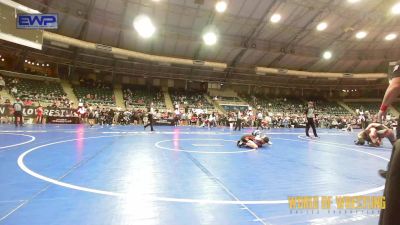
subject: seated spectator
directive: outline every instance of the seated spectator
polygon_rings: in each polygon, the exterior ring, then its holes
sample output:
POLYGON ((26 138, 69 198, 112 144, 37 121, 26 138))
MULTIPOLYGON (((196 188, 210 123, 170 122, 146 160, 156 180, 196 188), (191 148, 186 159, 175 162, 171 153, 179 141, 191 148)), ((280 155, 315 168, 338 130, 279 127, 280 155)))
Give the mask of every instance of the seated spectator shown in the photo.
POLYGON ((18 91, 16 87, 15 86, 11 88, 10 93, 11 94, 15 96, 17 95, 18 91))
POLYGON ((25 99, 24 104, 24 105, 29 106, 31 106, 33 104, 32 100, 28 99, 25 99))

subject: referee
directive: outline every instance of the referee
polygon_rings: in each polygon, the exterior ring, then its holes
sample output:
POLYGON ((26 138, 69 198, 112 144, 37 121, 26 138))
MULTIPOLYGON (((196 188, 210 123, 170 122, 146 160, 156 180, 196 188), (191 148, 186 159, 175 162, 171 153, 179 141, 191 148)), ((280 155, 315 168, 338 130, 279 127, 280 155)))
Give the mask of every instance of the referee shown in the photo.
POLYGON ((314 119, 315 115, 315 110, 314 103, 310 101, 309 103, 308 101, 308 107, 305 113, 307 118, 306 131, 306 136, 309 137, 309 131, 310 127, 312 128, 314 136, 317 137, 318 137, 316 130, 314 119))
MULTIPOLYGON (((398 139, 393 147, 387 173, 385 174, 386 178, 384 193, 386 204, 386 208, 383 210, 381 210, 379 225, 387 225, 400 224, 400 188, 399 190, 400 182, 400 142, 398 139)), ((382 102, 378 116, 379 122, 381 122, 386 116, 388 108, 393 102, 400 94, 400 61, 389 64, 389 84, 382 102)))
POLYGON ((238 110, 236 120, 234 131, 236 131, 238 129, 240 131, 241 131, 242 125, 242 112, 241 114, 240 110, 238 110))
POLYGON ((149 126, 151 127, 151 131, 154 131, 153 126, 154 122, 153 113, 151 109, 150 109, 147 116, 148 116, 148 124, 144 126, 144 130, 145 129, 149 126))

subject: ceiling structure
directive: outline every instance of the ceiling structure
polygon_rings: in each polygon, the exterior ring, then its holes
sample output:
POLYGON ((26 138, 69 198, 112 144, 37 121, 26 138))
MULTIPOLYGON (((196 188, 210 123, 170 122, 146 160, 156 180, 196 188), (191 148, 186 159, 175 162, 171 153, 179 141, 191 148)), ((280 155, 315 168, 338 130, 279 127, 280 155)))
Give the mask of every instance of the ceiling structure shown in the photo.
MULTIPOLYGON (((391 32, 400 33, 400 15, 395 16, 390 13, 390 8, 397 2, 393 0, 362 0, 355 4, 351 4, 346 0, 229 0, 228 7, 225 13, 220 14, 215 11, 214 6, 217 0, 160 0, 156 2, 149 0, 18 0, 17 2, 41 12, 59 13, 59 29, 54 32, 70 37, 111 46, 150 54, 227 63, 229 68, 225 71, 215 71, 189 67, 179 67, 182 73, 194 75, 203 75, 207 73, 215 77, 231 80, 244 74, 256 76, 254 67, 259 66, 307 71, 354 73, 386 72, 388 62, 400 59, 400 38, 390 41, 384 41, 384 36, 391 32), (156 34, 150 39, 143 39, 134 30, 132 24, 135 17, 140 14, 146 14, 152 19, 157 29, 156 34), (218 28, 219 36, 218 44, 211 46, 204 45, 201 38, 204 28, 210 24, 218 28), (270 17, 276 12, 282 16, 281 22, 275 24, 270 22, 270 17), (354 37, 360 29, 368 32, 367 37, 361 40, 354 37), (325 61, 321 56, 326 49, 333 53, 333 58, 325 61), (323 21, 329 25, 325 31, 317 31, 316 26, 323 21)), ((80 62, 122 68, 126 65, 128 69, 145 63, 132 60, 120 60, 94 52, 72 48, 65 49, 47 44, 44 48, 43 55, 60 55, 60 57, 69 58, 73 63, 80 62)), ((157 70, 158 66, 148 65, 143 71, 147 69, 157 70)), ((171 74, 176 73, 173 67, 169 68, 171 74)), ((325 81, 328 83, 337 81, 325 81)))

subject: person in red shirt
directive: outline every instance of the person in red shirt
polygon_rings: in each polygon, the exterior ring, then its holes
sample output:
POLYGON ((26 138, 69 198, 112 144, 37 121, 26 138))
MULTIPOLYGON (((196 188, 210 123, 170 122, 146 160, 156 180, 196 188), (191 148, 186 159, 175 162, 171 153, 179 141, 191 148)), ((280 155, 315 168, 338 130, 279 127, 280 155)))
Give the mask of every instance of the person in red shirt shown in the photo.
POLYGON ((42 106, 39 103, 39 105, 36 109, 36 123, 38 124, 42 124, 43 122, 43 111, 44 111, 42 106))
POLYGON ((30 106, 34 103, 29 99, 26 99, 24 103, 24 105, 29 106, 30 106))
POLYGON ((193 114, 191 118, 191 125, 196 125, 197 123, 198 118, 196 114, 193 114))

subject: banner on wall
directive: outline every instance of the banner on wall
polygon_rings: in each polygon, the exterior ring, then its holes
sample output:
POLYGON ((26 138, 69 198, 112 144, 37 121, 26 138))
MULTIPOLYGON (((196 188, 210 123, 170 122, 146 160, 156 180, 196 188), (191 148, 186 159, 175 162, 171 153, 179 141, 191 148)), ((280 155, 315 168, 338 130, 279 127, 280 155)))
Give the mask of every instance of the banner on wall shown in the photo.
MULTIPOLYGON (((71 115, 73 110, 65 108, 55 108, 48 107, 44 108, 44 116, 64 116, 71 115)), ((1 104, 0 107, 0 116, 12 116, 14 111, 12 105, 7 105, 1 104)), ((23 116, 26 117, 32 117, 32 118, 36 117, 36 108, 38 107, 32 106, 24 106, 23 109, 23 116)))

